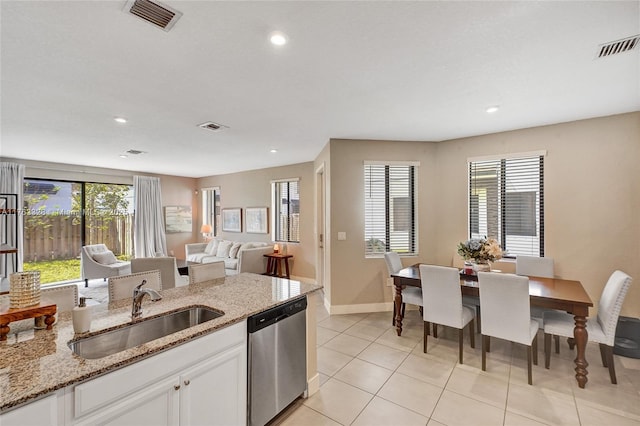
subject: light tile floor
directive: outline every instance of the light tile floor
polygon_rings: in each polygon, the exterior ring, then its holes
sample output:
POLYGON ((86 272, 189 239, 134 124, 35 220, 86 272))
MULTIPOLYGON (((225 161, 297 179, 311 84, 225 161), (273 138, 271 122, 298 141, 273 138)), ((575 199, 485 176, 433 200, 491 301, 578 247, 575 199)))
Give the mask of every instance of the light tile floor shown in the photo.
POLYGON ((559 356, 553 352, 549 371, 544 368, 542 335, 539 335, 539 365, 533 367, 533 387, 527 384, 525 347, 493 339, 486 372, 481 371, 480 337, 476 334, 476 349, 471 349, 466 335, 463 366, 457 362, 457 331, 439 328, 439 339, 429 338, 427 355, 422 352, 422 322, 417 311, 408 310, 403 326, 403 335, 399 338, 391 324, 391 312, 329 316, 322 305, 318 305, 318 365, 321 386, 318 392, 306 400, 301 398, 270 423, 274 425, 427 425, 431 426, 480 425, 612 425, 640 425, 640 360, 615 356, 618 385, 611 385, 608 370, 601 365, 599 350, 596 344, 588 344, 589 380, 585 389, 580 389, 575 381, 573 360, 575 353, 563 342, 559 356))

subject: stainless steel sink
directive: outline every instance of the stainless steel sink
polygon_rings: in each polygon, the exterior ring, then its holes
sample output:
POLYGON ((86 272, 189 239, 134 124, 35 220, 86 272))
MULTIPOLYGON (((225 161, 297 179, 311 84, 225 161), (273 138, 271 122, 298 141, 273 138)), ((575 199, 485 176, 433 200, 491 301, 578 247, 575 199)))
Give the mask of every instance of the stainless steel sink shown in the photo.
POLYGON ((204 307, 193 307, 172 312, 156 317, 141 320, 108 332, 71 341, 68 345, 74 353, 85 359, 98 359, 145 343, 214 319, 224 315, 224 312, 204 307))

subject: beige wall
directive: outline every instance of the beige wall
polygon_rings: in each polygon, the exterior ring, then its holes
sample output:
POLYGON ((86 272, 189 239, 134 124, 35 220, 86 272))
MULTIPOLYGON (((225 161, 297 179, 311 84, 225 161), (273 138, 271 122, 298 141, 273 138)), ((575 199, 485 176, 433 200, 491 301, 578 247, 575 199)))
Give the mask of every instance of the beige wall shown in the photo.
POLYGON ((449 141, 437 145, 437 172, 440 183, 437 196, 437 261, 446 263, 455 245, 467 237, 467 158, 476 156, 546 150, 545 165, 545 255, 554 258, 556 275, 563 278, 580 280, 596 305, 608 276, 616 269, 620 269, 632 276, 635 280, 623 306, 623 315, 640 317, 640 166, 640 112, 449 141))
MULTIPOLYGON (((315 279, 315 270, 314 217, 315 213, 314 184, 314 166, 312 162, 304 163, 230 174, 213 176, 198 179, 197 185, 201 193, 201 188, 220 187, 222 208, 268 207, 271 215, 271 180, 294 178, 300 178, 300 243, 287 243, 288 253, 294 255, 291 274, 297 277, 315 279)), ((221 236, 227 239, 239 241, 257 241, 272 242, 271 234, 255 234, 223 232, 221 236)), ((199 230, 201 221, 195 224, 199 230)))
POLYGON ((405 266, 419 261, 432 262, 436 260, 436 229, 438 225, 437 215, 436 194, 439 178, 436 172, 436 144, 421 142, 344 140, 330 140, 330 162, 331 166, 330 195, 331 232, 327 239, 330 245, 331 273, 331 287, 328 299, 334 312, 349 312, 340 310, 340 305, 370 304, 369 309, 382 309, 381 303, 391 301, 392 290, 387 284, 387 270, 383 258, 364 258, 364 194, 363 163, 368 160, 420 161, 417 183, 418 201, 419 256, 402 259, 405 266), (347 241, 337 241, 337 232, 347 232, 347 241))
MULTIPOLYGON (((387 272, 383 259, 365 259, 363 245, 363 188, 362 167, 364 160, 403 160, 420 161, 418 194, 419 200, 419 256, 403 259, 403 264, 408 265, 419 261, 450 265, 457 243, 467 238, 467 158, 477 156, 546 150, 545 165, 545 255, 555 258, 556 276, 581 281, 594 302, 594 315, 603 286, 613 270, 621 269, 636 279, 624 304, 622 314, 640 317, 640 171, 637 163, 640 158, 640 112, 448 141, 440 143, 387 141, 330 140, 330 160, 330 234, 327 240, 330 250, 331 273, 325 296, 334 312, 358 311, 358 304, 365 310, 381 308, 391 301, 392 291, 385 285, 387 272), (337 241, 338 231, 347 231, 347 241, 337 241)), ((514 264, 504 263, 498 266, 509 273, 514 271, 514 264)))
MULTIPOLYGON (((54 179, 71 181, 75 180, 89 182, 109 183, 133 185, 133 175, 158 176, 161 181, 163 205, 190 205, 194 214, 194 225, 197 221, 197 207, 194 195, 196 179, 163 175, 154 175, 143 173, 111 169, 98 168, 76 165, 7 158, 0 158, 0 161, 14 162, 26 165, 25 176, 29 178, 54 179)), ((184 245, 189 242, 193 242, 197 237, 199 228, 194 226, 193 231, 189 233, 166 234, 167 250, 178 258, 184 258, 184 245)))

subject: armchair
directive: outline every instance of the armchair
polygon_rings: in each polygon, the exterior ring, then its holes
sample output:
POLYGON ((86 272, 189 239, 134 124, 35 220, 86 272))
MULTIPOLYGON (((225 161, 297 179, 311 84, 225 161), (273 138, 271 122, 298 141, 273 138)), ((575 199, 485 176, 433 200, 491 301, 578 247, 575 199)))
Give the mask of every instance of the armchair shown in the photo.
POLYGON ((103 244, 89 245, 83 246, 81 252, 81 277, 85 282, 85 287, 88 287, 88 280, 98 278, 106 279, 110 277, 131 274, 131 269, 130 262, 118 261, 110 250, 103 244))

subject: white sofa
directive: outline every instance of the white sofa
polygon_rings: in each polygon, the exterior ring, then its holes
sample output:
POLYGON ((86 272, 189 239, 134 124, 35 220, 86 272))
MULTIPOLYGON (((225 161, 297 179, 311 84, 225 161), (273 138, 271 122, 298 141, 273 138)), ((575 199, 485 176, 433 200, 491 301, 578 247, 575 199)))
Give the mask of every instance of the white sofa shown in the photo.
POLYGON ((85 283, 85 287, 88 287, 88 279, 102 278, 105 279, 114 276, 127 275, 131 273, 131 267, 129 262, 118 261, 112 252, 107 248, 105 244, 97 244, 91 245, 83 246, 81 252, 81 276, 85 283))
POLYGON ((271 244, 262 242, 237 242, 220 239, 214 239, 208 243, 194 243, 185 245, 186 260, 191 262, 206 263, 220 261, 224 261, 226 275, 232 275, 244 272, 249 272, 261 274, 266 271, 266 259, 263 254, 269 254, 273 252, 273 247, 271 244))

